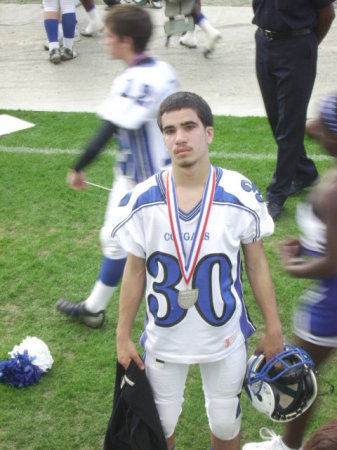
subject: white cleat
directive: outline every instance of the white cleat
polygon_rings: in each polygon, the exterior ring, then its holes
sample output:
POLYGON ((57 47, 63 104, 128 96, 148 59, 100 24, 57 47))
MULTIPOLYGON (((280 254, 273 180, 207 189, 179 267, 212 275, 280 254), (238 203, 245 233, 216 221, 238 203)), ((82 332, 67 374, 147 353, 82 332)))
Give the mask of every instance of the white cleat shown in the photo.
POLYGON ((191 49, 196 48, 197 48, 198 42, 197 44, 197 39, 195 33, 190 31, 187 31, 179 40, 179 44, 191 49))
POLYGON ((87 37, 92 37, 94 34, 102 32, 104 28, 104 25, 102 21, 100 20, 96 20, 94 21, 90 21, 86 28, 80 32, 81 35, 87 37))
POLYGON ((204 55, 207 59, 208 58, 212 56, 216 45, 222 38, 222 37, 219 31, 215 30, 214 31, 213 33, 208 35, 208 45, 205 51, 204 50, 204 55))

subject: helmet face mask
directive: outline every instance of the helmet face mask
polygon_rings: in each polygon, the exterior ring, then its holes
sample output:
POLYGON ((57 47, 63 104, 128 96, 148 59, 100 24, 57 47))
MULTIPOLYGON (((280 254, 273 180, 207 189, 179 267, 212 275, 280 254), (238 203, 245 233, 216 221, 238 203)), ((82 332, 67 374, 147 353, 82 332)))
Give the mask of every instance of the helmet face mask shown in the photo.
POLYGON ((311 406, 317 395, 317 384, 314 372, 314 364, 308 353, 303 350, 285 343, 284 350, 267 361, 263 354, 254 355, 248 360, 245 384, 245 389, 253 406, 260 412, 266 415, 272 420, 276 422, 285 422, 293 420, 304 412, 311 406), (277 369, 274 364, 278 364, 277 369))

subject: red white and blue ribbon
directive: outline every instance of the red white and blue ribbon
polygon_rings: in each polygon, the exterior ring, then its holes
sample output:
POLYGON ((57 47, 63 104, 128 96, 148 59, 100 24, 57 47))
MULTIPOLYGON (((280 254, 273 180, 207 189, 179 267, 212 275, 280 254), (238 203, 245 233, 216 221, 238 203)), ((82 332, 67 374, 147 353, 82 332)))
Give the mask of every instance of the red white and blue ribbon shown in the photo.
POLYGON ((210 169, 203 196, 198 221, 192 242, 191 250, 188 256, 184 245, 183 235, 181 229, 179 216, 178 205, 172 170, 169 170, 166 183, 167 199, 168 209, 171 229, 176 250, 181 271, 186 284, 188 286, 196 266, 207 225, 214 196, 216 181, 216 172, 214 167, 210 165, 210 169))

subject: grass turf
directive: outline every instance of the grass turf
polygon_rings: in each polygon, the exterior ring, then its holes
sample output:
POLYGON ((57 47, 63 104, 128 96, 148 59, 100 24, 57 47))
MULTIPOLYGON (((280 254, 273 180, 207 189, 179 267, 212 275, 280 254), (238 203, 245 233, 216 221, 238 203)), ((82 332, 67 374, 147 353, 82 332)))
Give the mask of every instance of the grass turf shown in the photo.
MULTIPOLYGON (((54 113, 0 110, 36 124, 34 128, 0 137, 1 216, 0 227, 0 277, 2 289, 0 295, 1 325, 0 359, 7 359, 9 351, 27 336, 36 336, 47 343, 54 359, 53 368, 39 383, 25 389, 12 388, 5 384, 0 384, 1 411, 0 418, 0 446, 2 450, 23 449, 101 449, 112 404, 116 355, 115 346, 115 330, 118 313, 118 291, 107 308, 106 325, 100 330, 92 330, 55 312, 54 306, 57 299, 63 296, 73 300, 84 299, 91 290, 99 269, 101 254, 98 233, 103 220, 108 193, 94 188, 79 192, 70 190, 65 183, 66 174, 77 153, 98 127, 100 122, 93 113, 54 113)), ((212 163, 239 171, 255 182, 264 195, 275 164, 275 145, 265 118, 215 117, 215 139, 211 147, 212 163), (243 153, 252 156, 242 158, 243 153)), ((291 341, 291 320, 293 307, 309 281, 290 278, 280 268, 277 252, 277 245, 283 237, 297 233, 294 217, 298 197, 287 200, 285 211, 277 223, 274 235, 264 242, 274 281, 285 339, 291 341)), ((176 432, 176 448, 180 450, 204 450, 209 448, 209 434, 198 368, 193 366, 189 374, 182 414, 176 432)), ((282 427, 271 422, 252 408, 245 394, 242 394, 242 443, 258 439, 258 428, 267 426, 281 433, 282 427)), ((86 171, 89 179, 106 186, 111 184, 114 159, 110 152, 105 152, 86 171)), ((336 394, 322 397, 321 403, 308 428, 307 435, 328 419, 336 416, 336 394)), ((249 341, 249 352, 252 352, 263 330, 263 324, 244 275, 243 279, 246 303, 257 326, 257 333, 249 341)), ((321 173, 331 165, 328 159, 321 159, 321 150, 313 142, 307 142, 308 153, 316 156, 318 168, 321 173)), ((323 376, 333 382, 337 374, 335 356, 325 365, 323 376)), ((144 304, 134 328, 134 339, 138 340, 143 324, 144 304)), ((320 380, 321 390, 326 390, 326 385, 320 380)), ((115 148, 112 141, 107 150, 115 148)))

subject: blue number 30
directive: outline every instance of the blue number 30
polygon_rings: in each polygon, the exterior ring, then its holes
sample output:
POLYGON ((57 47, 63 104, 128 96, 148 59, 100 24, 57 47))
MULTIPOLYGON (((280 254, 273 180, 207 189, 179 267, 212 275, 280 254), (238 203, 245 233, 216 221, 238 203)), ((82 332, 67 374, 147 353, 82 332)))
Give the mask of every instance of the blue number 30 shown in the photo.
MULTIPOLYGON (((192 280, 192 289, 199 289, 198 299, 195 305, 196 309, 202 318, 208 323, 213 326, 221 326, 229 320, 235 311, 236 303, 235 299, 230 289, 233 282, 231 274, 231 264, 227 256, 223 254, 212 254, 204 257, 197 263, 192 280), (220 315, 216 313, 213 300, 213 295, 220 295, 223 303, 220 315), (214 276, 217 272, 218 277, 214 276)), ((166 327, 170 327, 182 321, 188 311, 179 306, 178 301, 178 297, 179 291, 176 287, 182 279, 179 263, 176 257, 165 253, 155 252, 147 259, 147 272, 156 280, 159 274, 160 266, 163 274, 160 282, 153 281, 153 289, 154 293, 149 295, 147 299, 149 309, 154 317, 157 326, 166 327), (160 294, 166 301, 166 312, 159 314, 159 302, 156 294, 160 294)))

